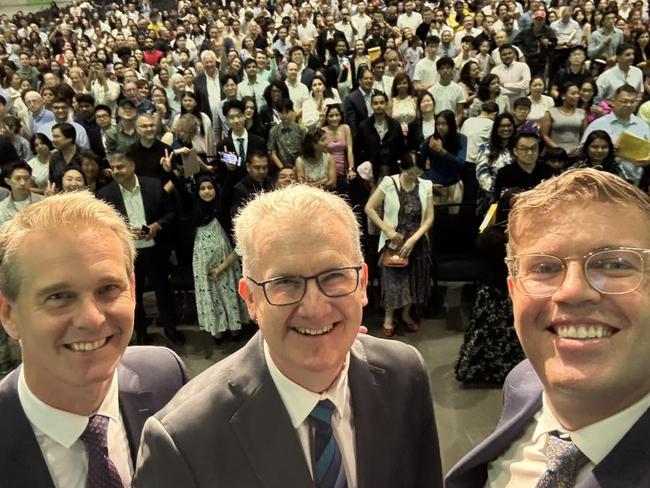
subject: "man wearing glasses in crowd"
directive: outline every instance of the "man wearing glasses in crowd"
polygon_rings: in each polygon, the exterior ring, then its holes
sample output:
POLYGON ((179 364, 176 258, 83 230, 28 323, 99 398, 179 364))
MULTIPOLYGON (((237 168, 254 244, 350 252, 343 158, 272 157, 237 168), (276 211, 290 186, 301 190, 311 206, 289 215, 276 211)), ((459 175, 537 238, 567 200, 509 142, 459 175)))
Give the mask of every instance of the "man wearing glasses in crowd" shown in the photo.
POLYGON ((446 487, 609 487, 626 488, 650 486, 650 466, 648 462, 650 421, 650 285, 645 275, 650 247, 650 197, 637 188, 608 173, 592 169, 570 171, 515 197, 508 221, 508 286, 512 299, 516 332, 528 358, 511 372, 504 386, 504 404, 502 416, 496 431, 471 452, 448 474, 446 487))
POLYGON ((358 335, 366 302, 367 268, 361 254, 358 223, 351 208, 339 196, 306 186, 294 186, 279 191, 259 194, 235 218, 235 235, 244 266, 239 291, 260 330, 245 347, 201 374, 157 415, 147 422, 134 487, 255 487, 262 486, 291 487, 441 487, 441 465, 428 381, 421 356, 412 346, 358 335))

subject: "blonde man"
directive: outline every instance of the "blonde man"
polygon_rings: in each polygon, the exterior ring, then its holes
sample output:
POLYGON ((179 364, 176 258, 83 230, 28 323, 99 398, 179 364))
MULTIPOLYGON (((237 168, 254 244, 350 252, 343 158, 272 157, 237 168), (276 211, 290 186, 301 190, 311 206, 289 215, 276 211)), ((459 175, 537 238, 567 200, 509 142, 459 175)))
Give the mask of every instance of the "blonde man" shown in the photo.
POLYGON ((497 429, 447 474, 446 486, 450 488, 476 486, 525 488, 530 487, 607 487, 628 488, 650 486, 650 467, 647 454, 650 450, 650 354, 650 283, 647 278, 647 261, 650 250, 650 196, 612 174, 592 169, 570 171, 515 197, 508 221, 508 287, 512 298, 516 333, 528 358, 511 372, 504 385, 504 409, 497 429))
POLYGON ((0 467, 4 486, 64 486, 68 488, 81 488, 92 486, 129 486, 143 425, 148 416, 160 409, 188 379, 184 367, 176 354, 165 348, 126 348, 132 336, 135 301, 133 267, 135 252, 132 236, 124 221, 116 211, 87 192, 76 192, 54 196, 28 206, 0 229, 0 319, 6 332, 20 344, 23 364, 0 382, 0 430, 8 441, 0 444, 0 467))
POLYGON ((319 487, 441 487, 441 467, 427 376, 419 353, 408 345, 357 335, 366 299, 367 271, 360 248, 358 224, 350 207, 338 196, 308 186, 296 185, 275 192, 259 194, 235 218, 235 236, 243 261, 243 275, 238 288, 260 330, 243 349, 206 371, 145 426, 144 440, 134 487, 210 487, 214 486, 245 487, 275 486, 296 488, 319 487), (332 461, 324 464, 321 454, 327 444, 332 461))

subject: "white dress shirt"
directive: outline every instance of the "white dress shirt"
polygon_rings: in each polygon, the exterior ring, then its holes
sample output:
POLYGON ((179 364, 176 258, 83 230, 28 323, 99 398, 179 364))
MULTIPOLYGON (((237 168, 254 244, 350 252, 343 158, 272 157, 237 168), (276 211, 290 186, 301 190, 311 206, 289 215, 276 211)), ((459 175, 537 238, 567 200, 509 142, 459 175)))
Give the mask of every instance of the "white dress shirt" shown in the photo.
POLYGON ((312 392, 295 383, 286 377, 275 365, 270 355, 267 343, 264 341, 264 353, 271 377, 287 410, 293 426, 296 430, 304 453, 308 468, 313 477, 312 457, 310 444, 312 436, 309 415, 320 400, 329 399, 335 406, 331 424, 335 438, 340 450, 349 488, 357 488, 356 453, 351 397, 348 383, 349 353, 347 355, 344 366, 338 378, 329 389, 321 394, 312 392))
POLYGON ((210 108, 212 113, 212 120, 217 120, 218 116, 218 110, 220 109, 221 91, 220 83, 219 78, 219 74, 218 70, 215 74, 214 78, 209 75, 205 72, 206 80, 206 86, 208 95, 209 103, 210 108))
POLYGON ((598 95, 603 98, 608 99, 613 99, 617 88, 625 84, 628 84, 635 88, 638 94, 642 93, 644 89, 643 80, 643 72, 638 68, 634 66, 630 66, 626 74, 622 69, 617 65, 604 71, 597 79, 596 83, 598 90, 598 95))
MULTIPOLYGON (((128 224, 131 229, 140 229, 143 225, 147 225, 146 218, 139 180, 135 175, 136 183, 134 188, 131 192, 118 183, 118 186, 121 192, 128 218, 128 224)), ((134 240, 136 249, 140 249, 153 247, 155 244, 154 240, 142 240, 134 240)))
MULTIPOLYGON (((85 488, 88 469, 88 457, 85 446, 80 438, 88 425, 89 417, 59 410, 44 403, 33 394, 26 383, 23 369, 21 369, 18 384, 19 401, 31 425, 53 481, 56 488, 85 488)), ((117 469, 125 487, 129 486, 134 471, 126 432, 119 408, 119 389, 117 372, 115 372, 111 385, 104 400, 96 413, 109 418, 108 435, 108 443, 109 457, 117 469)))
POLYGON ((589 461, 579 472, 576 481, 576 486, 586 478, 620 441, 638 420, 650 407, 650 393, 639 401, 622 411, 610 417, 575 431, 567 431, 554 416, 544 394, 542 409, 538 412, 521 437, 510 446, 504 454, 488 465, 488 479, 485 486, 491 488, 533 488, 546 470, 546 459, 544 448, 548 433, 557 430, 567 434, 589 461))

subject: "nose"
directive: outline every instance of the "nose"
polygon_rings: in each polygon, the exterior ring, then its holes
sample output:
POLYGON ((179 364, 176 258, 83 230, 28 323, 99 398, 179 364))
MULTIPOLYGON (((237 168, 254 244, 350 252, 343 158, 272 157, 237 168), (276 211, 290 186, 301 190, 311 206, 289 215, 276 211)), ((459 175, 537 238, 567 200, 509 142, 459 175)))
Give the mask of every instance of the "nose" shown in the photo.
POLYGON ((105 323, 105 314, 98 305, 95 297, 87 297, 82 299, 79 309, 75 315, 74 322, 75 320, 75 326, 79 328, 90 329, 99 327, 105 323))
POLYGON ((563 282, 558 289, 552 296, 554 302, 575 305, 587 302, 596 303, 600 301, 602 297, 601 293, 597 290, 587 281, 582 264, 578 262, 573 261, 568 263, 563 282))
POLYGON ((316 280, 309 280, 306 285, 305 295, 299 305, 297 313, 301 316, 310 318, 312 320, 316 320, 325 316, 330 313, 332 309, 331 302, 332 299, 323 294, 319 288, 316 280))

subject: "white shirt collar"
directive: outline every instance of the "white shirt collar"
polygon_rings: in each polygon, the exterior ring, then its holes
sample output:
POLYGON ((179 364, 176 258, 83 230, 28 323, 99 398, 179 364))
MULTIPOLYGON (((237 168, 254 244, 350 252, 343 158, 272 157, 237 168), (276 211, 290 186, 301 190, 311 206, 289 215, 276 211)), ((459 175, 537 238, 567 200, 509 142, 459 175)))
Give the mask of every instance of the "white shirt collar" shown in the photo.
POLYGON ((335 406, 334 415, 341 417, 349 401, 348 376, 350 353, 346 355, 345 364, 339 376, 329 389, 321 394, 312 392, 297 384, 285 376, 274 363, 270 355, 267 343, 264 340, 264 353, 271 377, 289 414, 293 427, 297 429, 303 423, 320 400, 329 399, 335 406))
POLYGON ((134 175, 135 179, 136 182, 134 188, 130 191, 124 187, 120 184, 118 184, 119 187, 122 193, 124 193, 132 195, 136 193, 140 190, 139 180, 137 176, 138 175, 134 175))
POLYGON ((650 408, 650 393, 640 400, 627 408, 610 417, 582 428, 575 431, 568 431, 562 427, 560 423, 553 414, 548 403, 546 394, 543 395, 543 402, 542 411, 533 435, 533 443, 541 436, 555 430, 568 433, 575 444, 595 465, 599 464, 620 441, 645 412, 650 408))
MULTIPOLYGON (((89 417, 68 412, 54 408, 43 402, 31 392, 24 376, 24 368, 21 368, 18 383, 18 391, 19 399, 26 416, 34 429, 41 432, 64 447, 69 448, 77 441, 88 425, 89 417)), ((114 421, 119 422, 119 391, 117 370, 115 371, 110 387, 101 405, 95 413, 103 415, 114 421)))

